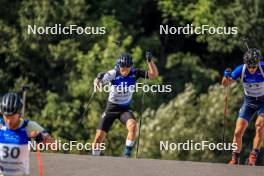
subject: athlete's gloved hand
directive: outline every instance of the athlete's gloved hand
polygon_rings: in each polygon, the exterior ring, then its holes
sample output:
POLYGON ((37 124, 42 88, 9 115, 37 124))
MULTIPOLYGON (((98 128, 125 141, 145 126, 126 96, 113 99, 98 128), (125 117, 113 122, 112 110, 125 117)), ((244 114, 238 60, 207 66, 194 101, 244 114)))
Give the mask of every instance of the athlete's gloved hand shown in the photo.
POLYGON ((222 80, 222 85, 227 86, 231 84, 232 82, 232 74, 231 76, 232 70, 229 68, 227 68, 224 73, 224 76, 222 80))
POLYGON ((98 73, 98 74, 96 78, 101 81, 103 78, 105 73, 102 72, 98 73))
POLYGON ((99 72, 97 76, 94 80, 94 86, 96 86, 97 87, 103 78, 105 74, 106 73, 101 72, 100 73, 99 72))
POLYGON ((147 51, 146 52, 146 60, 149 62, 151 62, 152 58, 153 57, 151 52, 147 51))
POLYGON ((232 70, 229 68, 227 68, 224 72, 224 76, 230 78, 231 78, 231 76, 232 70))

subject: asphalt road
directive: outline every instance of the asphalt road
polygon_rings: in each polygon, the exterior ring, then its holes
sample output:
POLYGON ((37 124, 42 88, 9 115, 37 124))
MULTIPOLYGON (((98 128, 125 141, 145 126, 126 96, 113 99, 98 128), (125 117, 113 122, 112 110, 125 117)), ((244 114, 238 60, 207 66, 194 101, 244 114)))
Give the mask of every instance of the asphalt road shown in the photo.
MULTIPOLYGON (((115 157, 96 157, 84 155, 56 154, 47 154, 43 153, 42 157, 44 168, 44 175, 47 176, 177 176, 245 176, 264 176, 264 166, 257 166, 253 167, 245 166, 230 166, 226 164, 206 163, 197 162, 181 161, 162 160, 144 159, 137 159, 131 158, 131 159, 115 157)), ((31 157, 31 175, 35 176, 39 175, 39 170, 37 158, 36 154, 32 152, 31 157)))

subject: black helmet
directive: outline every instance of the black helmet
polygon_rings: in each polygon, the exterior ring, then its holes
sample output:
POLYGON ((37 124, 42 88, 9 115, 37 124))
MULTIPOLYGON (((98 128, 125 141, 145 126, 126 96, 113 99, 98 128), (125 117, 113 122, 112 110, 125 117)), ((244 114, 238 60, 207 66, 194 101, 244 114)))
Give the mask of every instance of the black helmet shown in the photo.
POLYGON ((8 93, 3 96, 1 100, 0 106, 0 110, 3 115, 12 115, 18 113, 20 113, 21 110, 23 105, 22 101, 19 95, 16 93, 10 92, 12 93, 8 93))
POLYGON ((118 57, 117 66, 120 67, 130 67, 134 64, 133 63, 131 55, 124 53, 123 53, 118 57))
POLYGON ((254 48, 250 49, 249 49, 244 55, 243 59, 245 64, 247 64, 249 66, 257 66, 262 58, 261 53, 258 49, 254 48))

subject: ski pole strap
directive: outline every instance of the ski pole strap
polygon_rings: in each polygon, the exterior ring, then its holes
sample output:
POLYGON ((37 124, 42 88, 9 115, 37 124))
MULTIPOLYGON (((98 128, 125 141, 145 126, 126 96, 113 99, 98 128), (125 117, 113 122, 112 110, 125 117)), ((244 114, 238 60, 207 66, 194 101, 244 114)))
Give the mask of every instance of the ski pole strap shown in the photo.
POLYGON ((247 65, 245 63, 243 66, 241 77, 241 78, 242 83, 245 76, 245 73, 247 65))

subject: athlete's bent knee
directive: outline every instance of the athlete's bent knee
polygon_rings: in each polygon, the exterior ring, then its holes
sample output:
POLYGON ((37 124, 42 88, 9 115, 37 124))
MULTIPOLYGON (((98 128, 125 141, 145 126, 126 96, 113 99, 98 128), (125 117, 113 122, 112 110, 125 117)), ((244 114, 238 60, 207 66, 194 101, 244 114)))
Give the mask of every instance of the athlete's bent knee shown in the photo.
POLYGON ((256 135, 258 136, 262 136, 263 138, 264 134, 264 125, 262 124, 257 123, 255 126, 256 130, 256 135))
POLYGON ((127 126, 128 130, 131 131, 135 131, 137 127, 137 124, 135 120, 134 119, 130 119, 129 121, 128 119, 127 126))

